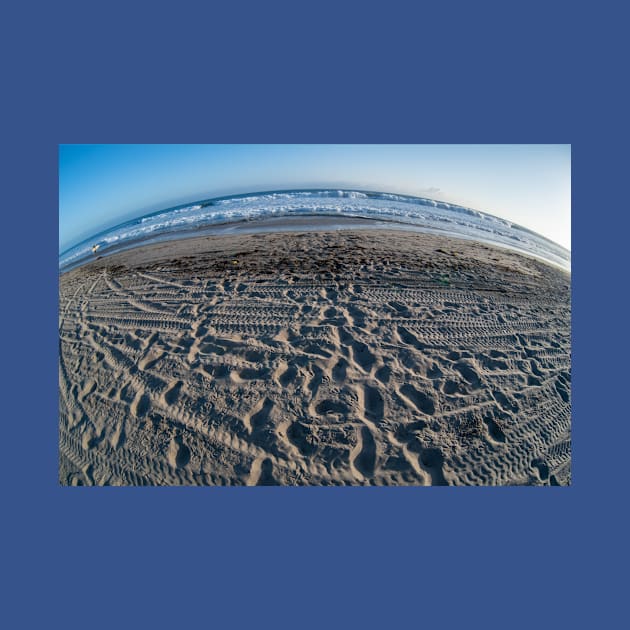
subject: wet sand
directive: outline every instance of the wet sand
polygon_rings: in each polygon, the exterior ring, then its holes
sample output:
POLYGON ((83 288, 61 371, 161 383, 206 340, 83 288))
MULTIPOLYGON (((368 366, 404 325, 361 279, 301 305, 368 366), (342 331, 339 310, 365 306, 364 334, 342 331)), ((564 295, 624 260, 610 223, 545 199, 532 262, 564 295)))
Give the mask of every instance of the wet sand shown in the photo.
POLYGON ((570 483, 570 274, 537 260, 479 243, 408 231, 346 231, 238 234, 174 241, 123 251, 60 276, 60 378, 59 481, 66 485, 566 485, 570 483))

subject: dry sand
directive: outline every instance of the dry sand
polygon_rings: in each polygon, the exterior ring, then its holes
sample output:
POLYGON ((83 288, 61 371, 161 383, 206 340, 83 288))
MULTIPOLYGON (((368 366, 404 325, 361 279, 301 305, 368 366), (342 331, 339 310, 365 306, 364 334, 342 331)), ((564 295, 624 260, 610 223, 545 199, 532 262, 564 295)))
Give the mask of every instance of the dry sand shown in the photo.
POLYGON ((59 475, 61 484, 179 485, 275 484, 288 485, 433 485, 570 484, 570 275, 536 260, 481 244, 435 236, 394 231, 339 231, 206 237, 143 247, 97 261, 60 276, 60 452, 59 475))

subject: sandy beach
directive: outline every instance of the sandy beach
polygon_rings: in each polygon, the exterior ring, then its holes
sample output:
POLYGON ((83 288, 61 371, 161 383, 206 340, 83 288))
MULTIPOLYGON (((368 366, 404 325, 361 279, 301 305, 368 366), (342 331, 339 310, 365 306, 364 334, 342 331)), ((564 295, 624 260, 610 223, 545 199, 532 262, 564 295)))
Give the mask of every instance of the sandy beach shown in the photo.
POLYGON ((59 483, 65 485, 568 485, 571 481, 570 275, 541 261, 479 243, 411 232, 344 230, 323 232, 239 234, 188 239, 141 247, 98 260, 60 276, 59 331, 59 483))

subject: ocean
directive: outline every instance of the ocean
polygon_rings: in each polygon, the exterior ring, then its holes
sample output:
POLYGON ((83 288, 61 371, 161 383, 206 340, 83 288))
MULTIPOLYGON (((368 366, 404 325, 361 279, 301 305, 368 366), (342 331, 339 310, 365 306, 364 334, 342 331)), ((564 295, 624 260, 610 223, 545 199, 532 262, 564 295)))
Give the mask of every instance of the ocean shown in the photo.
POLYGON ((154 212, 102 231, 63 251, 59 257, 59 271, 63 273, 95 259, 96 256, 104 256, 134 247, 172 239, 233 232, 239 230, 250 232, 275 230, 336 229, 400 229, 441 234, 508 248, 540 259, 570 271, 570 252, 558 244, 526 228, 484 212, 432 199, 377 192, 329 189, 276 191, 238 195, 209 199, 154 212), (309 226, 308 217, 321 217, 309 226))

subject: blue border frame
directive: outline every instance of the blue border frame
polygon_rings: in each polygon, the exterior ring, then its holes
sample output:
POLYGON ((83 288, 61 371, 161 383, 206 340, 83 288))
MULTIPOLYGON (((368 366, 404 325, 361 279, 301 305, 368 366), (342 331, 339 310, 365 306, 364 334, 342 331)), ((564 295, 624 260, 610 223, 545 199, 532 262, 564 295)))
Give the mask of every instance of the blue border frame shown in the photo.
POLYGON ((582 8, 563 2, 509 6, 501 2, 395 3, 182 3, 113 2, 103 5, 33 3, 5 8, 4 59, 19 59, 7 70, 3 121, 6 125, 5 288, 3 310, 11 327, 4 339, 9 379, 3 397, 4 449, 3 569, 5 627, 31 628, 61 624, 66 628, 169 627, 193 624, 215 627, 394 627, 403 623, 446 627, 527 628, 544 626, 616 627, 623 581, 615 580, 624 548, 622 445, 627 444, 624 349, 625 311, 616 301, 618 256, 627 224, 619 182, 626 181, 624 148, 606 141, 619 137, 626 23, 602 6, 582 8), (573 144, 573 484, 572 488, 432 489, 67 489, 57 483, 57 143, 148 142, 545 142, 573 144), (621 229, 605 232, 607 212, 621 229))

